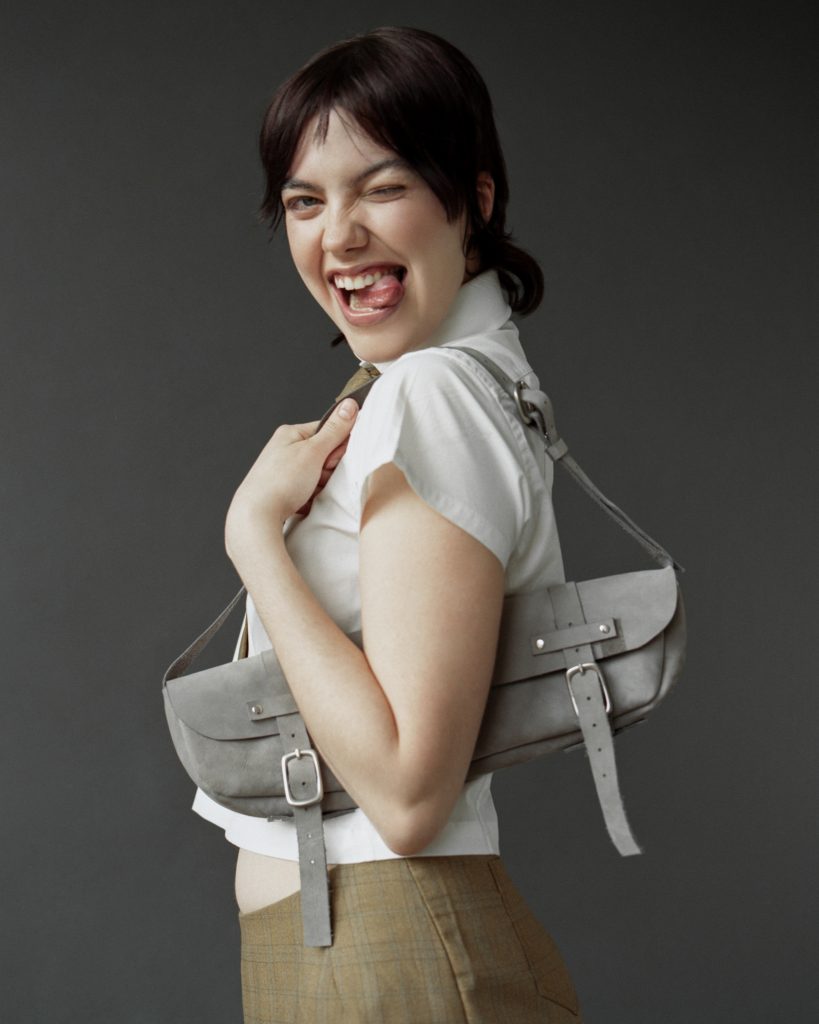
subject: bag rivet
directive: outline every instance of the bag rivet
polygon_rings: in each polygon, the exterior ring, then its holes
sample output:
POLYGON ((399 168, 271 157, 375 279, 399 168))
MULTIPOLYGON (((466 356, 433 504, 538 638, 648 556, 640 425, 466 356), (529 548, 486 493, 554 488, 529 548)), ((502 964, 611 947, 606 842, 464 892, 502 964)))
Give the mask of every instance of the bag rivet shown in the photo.
POLYGON ((606 624, 601 624, 599 627, 599 631, 604 634, 606 634, 610 632, 610 627, 606 624))
POLYGON ((535 645, 539 650, 544 648, 543 647, 545 646, 545 642, 542 638, 538 638, 536 641, 535 645))
POLYGON ((251 713, 257 715, 263 713, 263 706, 259 704, 255 704, 251 706, 251 713))

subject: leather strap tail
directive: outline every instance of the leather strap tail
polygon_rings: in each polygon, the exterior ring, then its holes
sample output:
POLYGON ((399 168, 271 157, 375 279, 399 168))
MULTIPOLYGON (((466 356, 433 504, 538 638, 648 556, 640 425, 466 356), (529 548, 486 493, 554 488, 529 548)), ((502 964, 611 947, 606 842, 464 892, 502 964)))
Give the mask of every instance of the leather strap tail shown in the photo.
MULTIPOLYGON (((634 836, 626 816, 619 784, 610 719, 611 703, 602 669, 595 660, 591 644, 582 644, 563 650, 566 666, 566 683, 583 737, 598 798, 608 833, 621 856, 637 855, 642 852, 634 836)), ((554 593, 552 598, 556 624, 561 630, 575 627, 586 621, 578 590, 574 584, 568 584, 554 593)))
POLYGON ((319 758, 311 746, 311 742, 301 715, 296 712, 277 718, 283 746, 282 770, 286 799, 293 809, 293 818, 297 833, 301 890, 301 908, 305 946, 324 947, 332 945, 332 934, 328 876, 321 806, 323 787, 319 758))

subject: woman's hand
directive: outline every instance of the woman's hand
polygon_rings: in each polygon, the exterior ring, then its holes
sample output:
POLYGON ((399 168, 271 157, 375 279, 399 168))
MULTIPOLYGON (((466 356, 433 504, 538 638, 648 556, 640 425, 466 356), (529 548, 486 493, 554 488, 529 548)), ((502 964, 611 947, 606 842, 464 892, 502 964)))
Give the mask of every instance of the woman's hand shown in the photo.
POLYGON ((275 432, 236 491, 226 518, 225 543, 228 554, 235 563, 234 555, 247 548, 256 529, 274 528, 279 531, 287 518, 294 514, 307 514, 314 498, 324 487, 343 456, 358 410, 355 400, 345 399, 334 411, 320 431, 316 432, 318 422, 281 426, 275 432))

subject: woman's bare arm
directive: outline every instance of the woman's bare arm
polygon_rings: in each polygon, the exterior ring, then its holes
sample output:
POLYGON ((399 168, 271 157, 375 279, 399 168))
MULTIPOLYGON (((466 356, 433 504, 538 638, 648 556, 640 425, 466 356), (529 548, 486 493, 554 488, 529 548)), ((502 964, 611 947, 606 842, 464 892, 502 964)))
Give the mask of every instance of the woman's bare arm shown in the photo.
MULTIPOLYGON (((395 466, 383 466, 373 477, 361 529, 360 572, 364 653, 354 645, 325 613, 292 563, 281 535, 281 517, 303 504, 308 495, 297 489, 282 499, 297 460, 303 469, 303 451, 277 452, 267 470, 277 468, 282 485, 263 499, 253 485, 232 505, 227 528, 228 550, 253 599, 316 745, 340 781, 362 807, 389 847, 405 856, 423 849, 444 825, 462 787, 475 744, 490 681, 503 598, 504 568, 488 549, 422 502, 395 466)), ((337 452, 340 442, 330 432, 324 447, 337 452)), ((313 459, 328 457, 321 447, 313 459)))

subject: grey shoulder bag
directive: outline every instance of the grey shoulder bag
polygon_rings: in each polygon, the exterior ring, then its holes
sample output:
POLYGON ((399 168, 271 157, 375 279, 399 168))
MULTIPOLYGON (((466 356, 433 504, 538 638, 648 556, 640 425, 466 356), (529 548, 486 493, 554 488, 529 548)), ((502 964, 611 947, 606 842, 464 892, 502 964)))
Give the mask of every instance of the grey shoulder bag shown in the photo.
MULTIPOLYGON (((570 455, 558 433, 548 396, 510 378, 481 352, 458 347, 475 359, 514 400, 523 422, 542 437, 546 453, 575 479, 590 498, 644 549, 660 568, 550 586, 540 591, 509 596, 505 600, 492 684, 468 778, 584 744, 605 823, 616 849, 625 856, 641 853, 625 815, 617 774, 612 734, 641 720, 664 698, 682 671, 685 646, 685 617, 676 571, 680 569, 669 554, 599 491, 570 455)), ((197 673, 184 674, 244 595, 243 587, 223 612, 166 671, 162 684, 166 714, 176 752, 193 781, 217 803, 243 814, 294 821, 298 839, 304 941, 309 947, 333 944, 322 818, 354 810, 355 805, 316 751, 272 649, 197 673)), ((352 394, 362 403, 373 380, 352 394)), ((361 646, 360 634, 350 638, 361 646)))

